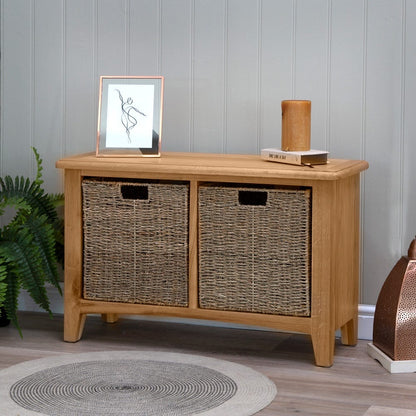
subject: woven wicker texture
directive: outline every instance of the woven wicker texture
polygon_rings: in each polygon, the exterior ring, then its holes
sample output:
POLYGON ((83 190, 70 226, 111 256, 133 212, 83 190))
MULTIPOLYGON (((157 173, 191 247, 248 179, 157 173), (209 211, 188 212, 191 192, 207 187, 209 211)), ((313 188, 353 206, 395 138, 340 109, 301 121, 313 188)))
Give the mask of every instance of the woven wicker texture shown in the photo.
POLYGON ((82 184, 83 196, 84 260, 84 295, 85 299, 174 306, 188 306, 188 185, 177 183, 141 183, 85 179, 82 184))
POLYGON ((311 194, 309 189, 274 189, 208 186, 201 186, 199 190, 199 219, 200 223, 199 248, 199 307, 211 309, 254 312, 296 316, 310 316, 310 276, 311 194))

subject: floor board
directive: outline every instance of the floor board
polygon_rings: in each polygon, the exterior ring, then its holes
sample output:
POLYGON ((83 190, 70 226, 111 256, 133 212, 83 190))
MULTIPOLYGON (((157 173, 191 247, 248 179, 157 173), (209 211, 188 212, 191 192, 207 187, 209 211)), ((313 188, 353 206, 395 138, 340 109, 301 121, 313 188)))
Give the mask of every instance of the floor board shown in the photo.
POLYGON ((63 316, 56 316, 52 319, 42 313, 21 313, 20 318, 23 334, 23 340, 12 326, 0 328, 0 369, 24 361, 58 354, 110 350, 146 350, 178 352, 203 355, 231 361, 246 365, 266 375, 274 381, 278 392, 274 401, 266 408, 259 412, 259 416, 325 415, 344 416, 360 416, 377 409, 391 408, 397 413, 399 408, 416 409, 416 374, 390 374, 377 362, 367 355, 367 341, 360 341, 356 347, 343 346, 337 339, 334 365, 330 368, 316 367, 313 363, 313 353, 310 338, 306 335, 202 325, 155 320, 145 320, 122 318, 115 324, 106 324, 97 316, 88 316, 82 339, 76 343, 63 343, 63 316))

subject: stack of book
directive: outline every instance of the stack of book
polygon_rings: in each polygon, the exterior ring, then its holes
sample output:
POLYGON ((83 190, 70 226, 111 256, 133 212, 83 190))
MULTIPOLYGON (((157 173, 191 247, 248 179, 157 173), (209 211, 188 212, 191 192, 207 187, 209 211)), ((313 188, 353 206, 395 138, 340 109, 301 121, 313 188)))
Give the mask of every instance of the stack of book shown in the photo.
POLYGON ((276 148, 267 148, 261 150, 261 158, 268 161, 298 165, 304 165, 309 166, 313 165, 326 164, 328 160, 328 151, 316 150, 312 149, 305 151, 284 151, 280 149, 276 148))

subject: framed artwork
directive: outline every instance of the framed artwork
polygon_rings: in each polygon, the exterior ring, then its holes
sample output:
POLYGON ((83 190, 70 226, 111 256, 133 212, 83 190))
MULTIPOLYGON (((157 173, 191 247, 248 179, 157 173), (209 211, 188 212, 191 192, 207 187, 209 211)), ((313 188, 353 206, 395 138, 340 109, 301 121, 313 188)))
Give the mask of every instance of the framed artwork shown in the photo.
POLYGON ((160 153, 162 126, 163 92, 164 80, 162 76, 147 77, 137 76, 100 76, 100 83, 99 108, 96 157, 113 156, 128 156, 133 157, 142 156, 159 157, 160 153))

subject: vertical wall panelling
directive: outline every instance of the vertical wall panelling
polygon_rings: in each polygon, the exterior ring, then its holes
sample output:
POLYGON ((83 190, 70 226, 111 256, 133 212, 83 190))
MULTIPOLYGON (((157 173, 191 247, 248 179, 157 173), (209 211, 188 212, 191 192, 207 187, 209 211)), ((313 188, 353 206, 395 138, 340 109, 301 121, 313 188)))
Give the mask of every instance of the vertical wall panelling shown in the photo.
POLYGON ((224 104, 225 90, 225 78, 224 74, 225 58, 225 26, 226 20, 224 10, 227 1, 195 0, 194 18, 193 67, 193 127, 192 131, 193 143, 193 150, 199 152, 205 152, 222 153, 223 149, 224 137, 225 108, 224 104))
POLYGON ((258 153, 259 142, 258 133, 258 108, 260 104, 258 100, 258 76, 259 66, 258 59, 259 37, 259 0, 228 0, 227 66, 227 84, 226 88, 227 100, 227 122, 226 153, 258 153))
MULTIPOLYGON (((2 111, 1 105, 3 101, 3 94, 2 87, 4 83, 3 76, 3 63, 1 55, 1 51, 3 50, 3 40, 4 36, 3 31, 4 27, 4 23, 3 19, 4 15, 4 6, 3 2, 0 2, 0 176, 4 175, 3 174, 2 169, 3 165, 2 163, 3 157, 2 159, 3 142, 4 132, 2 128, 3 127, 2 120, 2 111)), ((2 223, 1 218, 0 220, 0 226, 2 223)))
POLYGON ((1 54, 1 77, 2 81, 1 92, 1 158, 1 174, 14 176, 18 175, 31 176, 34 172, 34 165, 32 161, 32 152, 30 148, 33 144, 34 79, 33 64, 34 18, 33 1, 27 0, 17 0, 15 1, 2 1, 2 12, 1 21, 2 25, 1 54))
POLYGON ((192 123, 191 102, 192 91, 191 68, 192 63, 191 32, 192 0, 162 0, 162 54, 161 73, 166 77, 165 81, 164 100, 162 150, 190 151, 191 141, 190 132, 192 123))
POLYGON ((60 177, 56 173, 54 161, 62 155, 63 138, 63 125, 65 116, 63 107, 64 53, 63 47, 64 41, 63 0, 37 0, 33 2, 34 8, 34 89, 34 111, 33 144, 39 151, 44 161, 44 173, 45 186, 57 192, 61 185, 60 177))
POLYGON ((91 151, 95 149, 98 109, 98 81, 95 67, 96 49, 95 51, 96 1, 72 0, 65 2, 65 25, 66 29, 65 44, 65 119, 65 133, 64 154, 73 154, 91 151))
POLYGON ((311 147, 319 149, 324 149, 328 147, 329 141, 327 134, 328 113, 327 110, 328 88, 327 76, 328 72, 328 17, 330 0, 297 0, 296 19, 296 63, 295 72, 296 82, 295 99, 310 99, 312 103, 311 138, 311 147))
POLYGON ((131 12, 131 0, 125 0, 124 3, 124 38, 125 60, 125 74, 131 75, 131 68, 130 64, 131 48, 130 42, 131 38, 130 36, 131 30, 131 18, 130 20, 131 12))
POLYGON ((126 75, 128 70, 128 64, 126 38, 126 29, 127 21, 126 14, 127 0, 99 0, 97 4, 97 65, 98 77, 102 75, 110 76, 114 75, 126 75))
POLYGON ((54 166, 59 156, 94 150, 97 120, 99 75, 165 75, 165 90, 162 151, 190 151, 236 153, 258 153, 262 147, 280 146, 281 124, 281 100, 294 98, 312 99, 312 147, 329 149, 332 157, 369 160, 370 168, 362 177, 362 303, 375 304, 381 286, 397 258, 405 253, 409 243, 416 233, 416 189, 414 163, 416 156, 416 102, 413 98, 416 94, 416 2, 407 0, 27 0, 1 0, 1 101, 0 174, 33 175, 35 166, 30 146, 38 147, 44 161, 45 186, 50 192, 62 191, 62 177, 54 166))
MULTIPOLYGON (((98 95, 99 89, 99 80, 100 76, 119 76, 128 75, 129 59, 127 55, 128 48, 128 44, 126 32, 129 25, 127 13, 128 7, 128 0, 97 0, 96 17, 96 65, 95 88, 98 95)), ((97 121, 98 113, 95 117, 95 121, 97 121)), ((98 110, 98 100, 97 102, 97 112, 98 110)))
MULTIPOLYGON (((361 159, 366 159, 366 154, 365 147, 366 143, 365 139, 366 123, 366 88, 367 66, 367 50, 368 44, 367 40, 368 28, 368 0, 364 0, 362 6, 363 19, 362 20, 362 43, 363 47, 362 60, 361 103, 360 105, 361 113, 361 159)), ((361 219, 360 228, 360 293, 360 300, 365 299, 364 294, 364 255, 365 257, 364 244, 365 229, 363 220, 365 209, 365 203, 366 199, 365 197, 366 187, 365 172, 360 177, 360 221, 361 219)), ((377 288, 376 295, 377 297, 379 292, 377 288)))
POLYGON ((195 139, 194 135, 195 127, 195 114, 194 110, 195 104, 195 84, 194 82, 195 76, 194 72, 195 68, 195 0, 190 1, 189 20, 189 32, 190 30, 189 39, 190 58, 189 75, 189 88, 190 92, 189 99, 189 108, 190 112, 189 123, 189 151, 194 152, 195 150, 195 139))
POLYGON ((405 254, 409 244, 416 234, 416 172, 415 168, 416 154, 416 119, 415 115, 416 79, 416 44, 416 2, 408 0, 405 4, 405 59, 403 91, 404 93, 404 107, 403 112, 404 116, 403 133, 404 137, 403 158, 403 188, 404 192, 402 209, 403 211, 403 237, 402 253, 405 254))
MULTIPOLYGON (((3 31, 4 23, 2 19, 4 15, 3 2, 0 2, 0 177, 2 174, 2 149, 3 137, 4 135, 2 129, 1 102, 2 104, 3 99, 2 98, 2 87, 3 83, 2 70, 3 64, 2 66, 1 52, 3 48, 3 31)), ((0 218, 0 225, 2 224, 0 218)))
POLYGON ((161 31, 160 12, 160 1, 150 0, 145 0, 129 1, 129 48, 128 52, 129 58, 129 66, 128 71, 129 75, 140 76, 146 76, 161 75, 160 72, 160 35, 161 31))
POLYGON ((261 29, 260 74, 260 90, 261 105, 260 120, 260 148, 281 147, 281 101, 293 98, 293 46, 294 42, 292 29, 293 23, 293 3, 285 0, 262 0, 261 19, 261 29))
POLYGON ((329 133, 330 141, 330 152, 333 157, 357 159, 363 158, 362 151, 363 136, 362 131, 362 90, 363 76, 364 32, 363 21, 364 17, 363 0, 352 0, 348 2, 338 1, 332 2, 331 47, 331 69, 329 79, 331 84, 329 113, 330 123, 329 133))
MULTIPOLYGON (((404 162, 404 150, 405 146, 404 139, 405 109, 406 89, 405 91, 406 73, 406 61, 405 57, 406 39, 406 0, 401 0, 401 46, 400 67, 401 71, 400 84, 400 114, 398 130, 399 144, 399 156, 400 174, 398 187, 399 199, 399 207, 403 207, 404 189, 404 173, 405 169, 404 162)), ((400 251, 404 253, 403 238, 403 229, 404 219, 403 214, 405 213, 401 210, 398 221, 399 233, 400 251)), ((405 249, 409 249, 407 245, 405 249)))
POLYGON ((366 120, 365 139, 366 155, 371 167, 366 173, 364 223, 365 224, 363 270, 366 277, 363 282, 363 296, 368 302, 375 303, 378 292, 388 273, 401 253, 401 231, 400 227, 402 211, 400 207, 401 194, 400 190, 401 170, 401 144, 402 100, 401 95, 403 59, 402 52, 402 2, 384 1, 368 2, 367 68, 366 79, 366 120))

